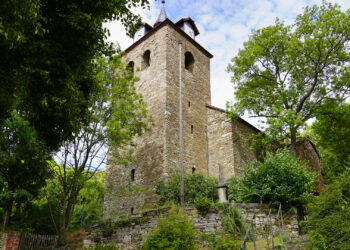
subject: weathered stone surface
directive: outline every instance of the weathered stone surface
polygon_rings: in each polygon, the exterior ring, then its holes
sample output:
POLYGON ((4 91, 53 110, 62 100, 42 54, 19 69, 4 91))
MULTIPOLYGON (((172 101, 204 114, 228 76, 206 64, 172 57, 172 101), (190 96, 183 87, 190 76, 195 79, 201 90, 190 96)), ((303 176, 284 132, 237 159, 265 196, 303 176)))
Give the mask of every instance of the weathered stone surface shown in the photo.
MULTIPOLYGON (((115 233, 108 235, 106 235, 101 227, 97 226, 90 228, 87 233, 84 242, 84 247, 92 247, 98 242, 108 242, 113 241, 117 243, 120 249, 141 249, 141 245, 147 238, 150 232, 152 232, 157 225, 159 218, 167 217, 170 208, 149 211, 137 216, 132 216, 130 219, 130 223, 118 223, 116 220, 114 228, 115 233), (142 225, 134 225, 139 223, 142 221, 142 225), (145 220, 139 220, 141 218, 148 218, 145 220)), ((205 216, 199 215, 194 207, 188 207, 184 208, 184 216, 188 216, 192 220, 195 230, 203 232, 217 232, 222 229, 223 214, 219 212, 211 211, 205 216)), ((255 231, 257 238, 262 238, 266 233, 266 225, 269 209, 266 205, 254 204, 240 204, 236 205, 241 209, 241 214, 248 224, 255 214, 254 224, 255 231)), ((297 215, 294 214, 284 217, 284 231, 289 233, 289 238, 293 238, 298 236, 298 226, 296 216, 297 215)), ((277 213, 271 213, 272 230, 276 236, 280 233, 278 224, 277 213)))
POLYGON ((220 163, 223 167, 224 175, 227 179, 233 176, 238 176, 247 163, 255 159, 254 152, 250 150, 246 140, 251 136, 257 133, 259 131, 248 123, 241 119, 238 119, 233 121, 227 117, 227 113, 223 110, 219 108, 207 105, 208 139, 208 152, 209 156, 208 169, 208 175, 219 178, 218 165, 220 163))
POLYGON ((186 173, 198 172, 211 176, 218 177, 217 164, 222 164, 226 178, 236 175, 246 162, 254 158, 254 154, 246 147, 245 141, 251 134, 257 132, 240 120, 232 122, 226 117, 224 111, 210 106, 211 99, 210 92, 210 58, 193 40, 177 30, 171 24, 167 23, 153 32, 149 33, 147 39, 140 40, 137 46, 132 46, 122 58, 125 63, 134 62, 135 68, 141 69, 134 74, 141 79, 136 84, 136 88, 148 105, 148 109, 154 120, 155 125, 152 131, 134 140, 136 147, 135 154, 136 162, 127 166, 120 166, 111 160, 113 154, 110 155, 107 168, 106 183, 106 194, 104 204, 104 218, 111 218, 120 213, 136 213, 154 207, 159 199, 155 192, 156 183, 161 179, 170 176, 179 166, 179 59, 181 55, 181 65, 182 93, 184 169, 186 173), (185 69, 185 52, 190 52, 193 56, 195 61, 192 68, 185 69), (145 62, 143 56, 148 49, 150 53, 150 63, 148 67, 145 62), (131 172, 134 168, 135 174, 135 179, 131 181, 131 172), (181 41, 181 54, 179 56, 179 45, 181 41))

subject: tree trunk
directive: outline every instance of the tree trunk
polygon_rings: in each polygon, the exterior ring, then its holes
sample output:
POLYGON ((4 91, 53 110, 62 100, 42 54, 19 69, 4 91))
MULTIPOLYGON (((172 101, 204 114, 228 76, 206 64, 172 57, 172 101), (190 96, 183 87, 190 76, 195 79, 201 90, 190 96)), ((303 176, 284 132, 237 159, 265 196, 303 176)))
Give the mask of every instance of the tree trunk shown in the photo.
POLYGON ((59 223, 59 244, 63 244, 64 242, 64 236, 66 231, 65 228, 66 223, 65 219, 66 217, 65 213, 66 209, 65 210, 66 204, 66 198, 64 196, 64 191, 61 198, 60 206, 61 206, 60 220, 59 223))
POLYGON ((3 218, 2 231, 4 231, 7 227, 9 223, 10 218, 13 204, 13 197, 11 197, 6 203, 4 207, 4 213, 3 218))

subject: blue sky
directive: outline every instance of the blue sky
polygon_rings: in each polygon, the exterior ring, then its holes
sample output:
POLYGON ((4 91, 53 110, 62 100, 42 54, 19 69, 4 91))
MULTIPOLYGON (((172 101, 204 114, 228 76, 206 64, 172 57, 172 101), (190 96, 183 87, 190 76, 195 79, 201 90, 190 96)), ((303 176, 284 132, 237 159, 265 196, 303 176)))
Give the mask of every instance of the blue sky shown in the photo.
MULTIPOLYGON (((321 4, 322 0, 204 0, 167 0, 165 6, 166 11, 169 19, 175 22, 184 17, 190 17, 195 21, 200 33, 195 40, 215 56, 211 61, 211 89, 212 105, 222 108, 225 108, 227 101, 234 101, 234 84, 230 82, 230 74, 226 72, 226 68, 230 61, 237 53, 252 31, 273 24, 277 17, 287 24, 293 23, 297 15, 302 12, 304 7, 308 5, 321 4)), ((112 22, 104 25, 110 29, 111 35, 108 41, 118 42, 123 50, 132 44, 132 40, 125 35, 125 31, 122 25, 117 22, 112 22)), ((134 9, 134 12, 141 15, 144 21, 153 25, 159 14, 161 5, 161 1, 152 1, 148 10, 138 9, 134 9)), ((350 0, 333 0, 329 2, 340 4, 344 11, 350 8, 350 0)), ((247 117, 243 117, 255 125, 258 126, 257 121, 247 117)))

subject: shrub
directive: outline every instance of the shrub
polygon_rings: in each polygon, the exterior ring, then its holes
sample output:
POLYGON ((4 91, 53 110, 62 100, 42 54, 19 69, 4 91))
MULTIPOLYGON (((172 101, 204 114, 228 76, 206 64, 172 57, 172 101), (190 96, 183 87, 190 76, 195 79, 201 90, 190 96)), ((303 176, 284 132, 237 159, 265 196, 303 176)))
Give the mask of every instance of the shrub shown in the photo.
POLYGON ((165 218, 161 218, 158 222, 158 226, 155 228, 154 232, 150 234, 148 238, 143 245, 143 250, 156 249, 162 249, 187 250, 198 249, 199 247, 196 243, 195 239, 196 235, 193 224, 188 217, 182 215, 182 211, 172 207, 169 213, 169 216, 165 218))
POLYGON ((315 175, 304 162, 302 162, 292 156, 288 149, 279 149, 274 153, 268 152, 263 163, 261 162, 251 162, 243 172, 241 179, 237 179, 231 178, 228 182, 229 190, 228 190, 230 198, 238 202, 252 202, 267 203, 271 205, 277 205, 282 203, 284 207, 296 206, 300 206, 307 203, 312 197, 314 189, 315 175))
POLYGON ((212 201, 204 197, 199 197, 194 200, 194 204, 197 210, 200 215, 205 216, 209 211, 212 205, 212 201))
POLYGON ((224 215, 224 219, 222 223, 223 227, 225 233, 230 235, 234 239, 239 239, 243 237, 248 227, 243 217, 242 217, 238 208, 234 206, 230 205, 230 206, 225 207, 223 211, 224 215))
POLYGON ((347 175, 338 179, 333 183, 329 185, 321 195, 317 197, 308 205, 309 209, 308 231, 310 235, 311 246, 312 250, 316 248, 321 249, 350 249, 350 176, 348 173, 347 175))
MULTIPOLYGON (((201 174, 184 174, 184 186, 185 202, 190 204, 194 204, 194 199, 201 197, 206 197, 214 202, 218 200, 217 185, 217 179, 213 177, 205 177, 201 174)), ((173 201, 179 205, 180 199, 180 171, 175 171, 167 180, 163 180, 157 183, 156 194, 160 195, 160 199, 159 203, 162 205, 168 202, 173 201)))

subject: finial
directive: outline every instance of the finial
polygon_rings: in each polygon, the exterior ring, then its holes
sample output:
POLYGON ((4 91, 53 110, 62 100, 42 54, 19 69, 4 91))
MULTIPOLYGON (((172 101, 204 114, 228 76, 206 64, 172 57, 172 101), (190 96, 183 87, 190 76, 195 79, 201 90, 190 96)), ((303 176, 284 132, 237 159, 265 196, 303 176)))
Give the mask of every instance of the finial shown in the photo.
POLYGON ((159 24, 165 20, 167 19, 167 17, 166 12, 164 7, 165 1, 166 0, 162 0, 162 6, 161 11, 157 20, 155 24, 153 25, 155 26, 159 24))

